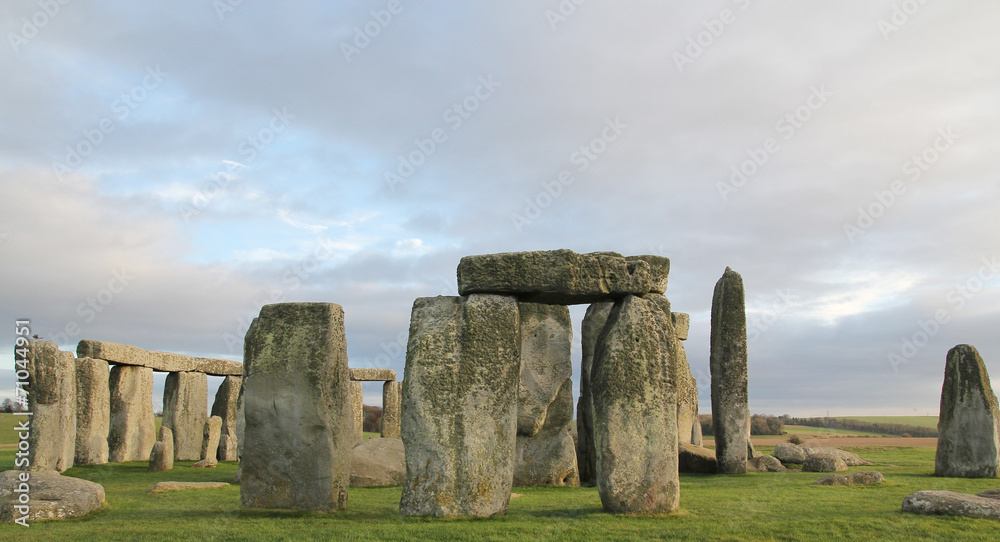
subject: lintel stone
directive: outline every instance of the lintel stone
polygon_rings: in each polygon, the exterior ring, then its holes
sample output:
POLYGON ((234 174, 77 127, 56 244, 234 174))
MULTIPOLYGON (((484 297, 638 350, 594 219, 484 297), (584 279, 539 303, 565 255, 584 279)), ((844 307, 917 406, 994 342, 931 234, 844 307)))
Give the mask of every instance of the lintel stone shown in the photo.
POLYGON ((397 376, 395 371, 390 369, 364 368, 350 368, 350 379, 353 381, 395 381, 397 376))
POLYGON ((242 363, 229 360, 195 357, 172 353, 147 350, 133 346, 102 341, 88 340, 81 340, 77 347, 77 357, 83 358, 87 357, 104 360, 114 364, 147 367, 159 372, 199 372, 215 376, 242 375, 242 363))

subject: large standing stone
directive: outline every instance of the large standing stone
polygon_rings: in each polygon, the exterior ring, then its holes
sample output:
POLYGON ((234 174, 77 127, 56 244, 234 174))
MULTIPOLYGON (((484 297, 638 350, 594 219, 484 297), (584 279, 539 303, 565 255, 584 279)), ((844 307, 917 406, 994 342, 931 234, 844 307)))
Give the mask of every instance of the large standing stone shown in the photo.
POLYGON ((628 296, 616 303, 598 340, 591 374, 594 408, 594 434, 597 456, 597 485, 604 510, 615 513, 655 513, 675 510, 679 505, 678 453, 675 389, 671 381, 673 336, 669 310, 664 310, 665 297, 661 300, 628 296))
POLYGON ((353 427, 353 434, 352 439, 355 444, 363 440, 364 426, 363 393, 362 383, 358 381, 350 381, 350 387, 353 427))
POLYGON ((351 410, 343 308, 330 303, 282 303, 264 306, 248 331, 244 344, 244 378, 245 440, 241 460, 241 502, 245 507, 333 511, 347 506, 353 424, 351 410))
POLYGON ((689 324, 689 314, 674 312, 670 315, 674 324, 676 361, 672 366, 673 370, 673 380, 676 386, 677 396, 678 437, 681 443, 689 443, 698 446, 702 446, 702 437, 701 426, 698 408, 698 389, 696 380, 691 372, 683 342, 687 339, 689 324))
POLYGON ((245 434, 245 385, 241 384, 237 401, 237 408, 235 428, 237 444, 237 454, 240 461, 237 467, 237 470, 234 476, 234 482, 238 484, 242 479, 242 462, 245 434))
POLYGON ((545 423, 547 412, 565 382, 572 377, 571 351, 572 343, 572 327, 568 306, 522 302, 518 304, 521 342, 521 359, 518 401, 518 435, 530 436, 537 434, 545 423))
POLYGON ((402 390, 402 382, 388 381, 383 386, 383 397, 382 426, 381 437, 391 439, 400 439, 400 434, 401 412, 402 390))
MULTIPOLYGON (((649 263, 641 259, 626 260, 622 255, 612 252, 601 252, 578 254, 570 250, 504 253, 463 257, 458 266, 458 285, 460 294, 485 293, 517 295, 521 300, 557 304, 578 304, 618 298, 630 294, 640 295, 657 291, 666 280, 666 276, 655 273, 649 263)), ((656 270, 664 272, 663 266, 659 265, 656 270)))
POLYGON ((997 399, 992 389, 989 376, 984 363, 977 350, 973 346, 963 344, 953 348, 948 352, 940 405, 935 471, 937 476, 975 478, 997 478, 1000 465, 1000 410, 997 399))
POLYGON ((167 375, 164 387, 162 425, 170 428, 173 432, 175 461, 198 461, 201 455, 202 435, 207 415, 207 377, 205 373, 182 372, 174 372, 167 375))
MULTIPOLYGON (((0 472, 0 523, 16 522, 22 525, 29 526, 34 520, 65 519, 84 515, 103 506, 105 499, 105 491, 101 485, 90 481, 62 475, 52 470, 30 472, 16 471, 0 472), (25 493, 18 491, 22 483, 26 483, 29 488, 30 503, 26 504, 21 503, 19 497, 25 493)), ((7 536, 15 540, 12 530, 7 536)), ((58 535, 47 535, 51 539, 58 535)))
POLYGON ((517 302, 514 298, 496 295, 471 295, 466 297, 419 298, 414 302, 410 325, 403 393, 402 439, 406 450, 407 474, 400 503, 400 512, 404 515, 460 516, 487 516, 506 513, 513 477, 517 421, 517 399, 520 371, 520 346, 517 302))
POLYGON ((137 461, 146 461, 155 442, 154 425, 154 417, 152 405, 153 370, 145 367, 119 365, 112 368, 109 381, 110 399, 109 461, 114 462, 137 461))
POLYGON ((211 412, 213 416, 219 416, 222 422, 218 451, 218 459, 222 461, 238 460, 238 438, 236 432, 238 401, 240 390, 242 386, 242 376, 227 376, 223 381, 217 391, 211 412))
POLYGON ((62 472, 74 465, 76 430, 76 381, 75 359, 72 353, 60 351, 54 342, 30 340, 27 346, 27 356, 16 355, 14 359, 27 359, 28 382, 26 388, 28 403, 28 410, 32 413, 27 440, 28 446, 28 458, 31 470, 55 470, 62 472))
POLYGON ((76 374, 76 422, 75 465, 95 465, 107 463, 109 454, 108 441, 110 418, 109 363, 103 360, 88 358, 80 358, 75 360, 76 374))
POLYGON ((172 431, 167 427, 161 425, 160 432, 160 438, 154 444, 150 454, 148 471, 152 472, 160 472, 172 469, 174 460, 173 441, 172 431))
POLYGON ((548 413, 543 426, 539 432, 531 436, 517 434, 515 456, 514 485, 519 486, 549 485, 564 486, 580 486, 575 446, 570 430, 573 412, 572 389, 572 380, 566 379, 557 394, 555 399, 548 407, 548 413))
POLYGON ((591 379, 594 351, 598 338, 606 323, 614 303, 610 301, 593 303, 588 307, 581 326, 581 348, 582 352, 580 396, 577 405, 577 460, 581 484, 592 485, 596 483, 596 452, 593 435, 594 427, 593 422, 594 410, 591 379))
POLYGON ((217 466, 218 460, 217 460, 222 424, 222 419, 218 416, 211 416, 205 421, 203 432, 203 443, 201 451, 201 459, 191 467, 202 468, 212 468, 217 466))
POLYGON ((745 473, 748 455, 750 415, 748 405, 748 379, 745 300, 742 277, 727 267, 723 277, 716 283, 712 308, 710 368, 712 377, 711 391, 713 423, 719 474, 745 473))

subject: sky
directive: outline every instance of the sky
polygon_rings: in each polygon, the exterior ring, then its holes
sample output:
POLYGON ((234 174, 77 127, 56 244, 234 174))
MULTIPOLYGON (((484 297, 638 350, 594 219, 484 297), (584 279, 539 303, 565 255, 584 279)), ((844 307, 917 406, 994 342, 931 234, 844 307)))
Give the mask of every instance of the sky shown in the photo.
MULTIPOLYGON (((0 253, 0 321, 5 321, 0 397, 14 395, 14 320, 70 351, 84 338, 194 355, 240 360, 246 326, 267 302, 334 302, 344 307, 350 366, 403 369, 411 303, 418 297, 457 294, 455 269, 462 255, 556 249, 662 255, 672 260, 668 296, 675 311, 692 314, 686 353, 699 386, 701 413, 710 413, 709 326, 713 287, 728 265, 742 275, 746 289, 751 412, 798 415, 936 415, 947 350, 963 342, 977 347, 1000 387, 1000 188, 996 177, 1000 164, 1000 6, 991 2, 843 1, 834 3, 738 0, 675 3, 626 1, 334 2, 64 2, 43 0, 0 2, 0 253)), ((579 324, 586 306, 575 306, 574 383, 579 383, 579 324)), ((381 403, 377 384, 365 388, 366 404, 381 403)), ((157 376, 154 404, 162 392, 163 375, 157 376)))

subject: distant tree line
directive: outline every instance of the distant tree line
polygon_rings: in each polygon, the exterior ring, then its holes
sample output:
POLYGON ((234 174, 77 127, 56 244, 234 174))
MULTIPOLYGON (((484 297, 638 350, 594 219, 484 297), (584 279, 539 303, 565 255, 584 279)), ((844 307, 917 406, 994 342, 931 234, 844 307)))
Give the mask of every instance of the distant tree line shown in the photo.
MULTIPOLYGON (((760 415, 751 415, 751 435, 784 435, 785 416, 760 415)), ((713 436, 712 415, 701 415, 700 419, 702 427, 702 432, 704 436, 713 436)))
POLYGON ((908 437, 923 437, 936 438, 938 434, 936 428, 931 428, 902 424, 880 423, 844 418, 817 417, 813 418, 799 418, 785 417, 785 423, 792 425, 799 425, 856 431, 908 437))
POLYGON ((5 398, 1 404, 0 402, 0 413, 9 413, 22 412, 26 410, 19 402, 17 402, 10 398, 5 398))
POLYGON ((366 432, 373 432, 377 433, 381 432, 382 420, 382 408, 377 406, 373 406, 363 405, 364 416, 363 431, 366 432))

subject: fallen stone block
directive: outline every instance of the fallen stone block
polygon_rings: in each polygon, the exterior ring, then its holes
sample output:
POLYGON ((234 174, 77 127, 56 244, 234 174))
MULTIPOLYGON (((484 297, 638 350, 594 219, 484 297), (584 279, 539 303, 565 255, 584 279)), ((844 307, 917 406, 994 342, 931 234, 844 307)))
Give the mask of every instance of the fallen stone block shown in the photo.
POLYGON ((902 503, 902 511, 921 514, 959 516, 977 518, 1000 519, 1000 500, 948 491, 920 491, 905 497, 902 503))
POLYGON ((371 438, 356 444, 352 449, 350 487, 374 487, 399 485, 403 483, 406 475, 404 446, 401 439, 391 438, 371 438))
POLYGON ((105 501, 105 492, 103 487, 98 483, 67 476, 63 476, 53 470, 27 472, 23 471, 6 471, 0 474, 0 522, 5 523, 53 519, 65 519, 82 516, 103 506, 105 501), (30 504, 24 510, 19 502, 20 492, 16 491, 22 483, 29 485, 30 504))
POLYGON ((202 489, 214 489, 219 488, 228 487, 232 484, 221 482, 187 482, 166 481, 155 484, 147 493, 158 493, 202 489))
POLYGON ((846 475, 832 474, 821 478, 811 485, 824 486, 843 486, 860 485, 867 486, 880 484, 885 481, 884 475, 877 471, 862 471, 846 475))

